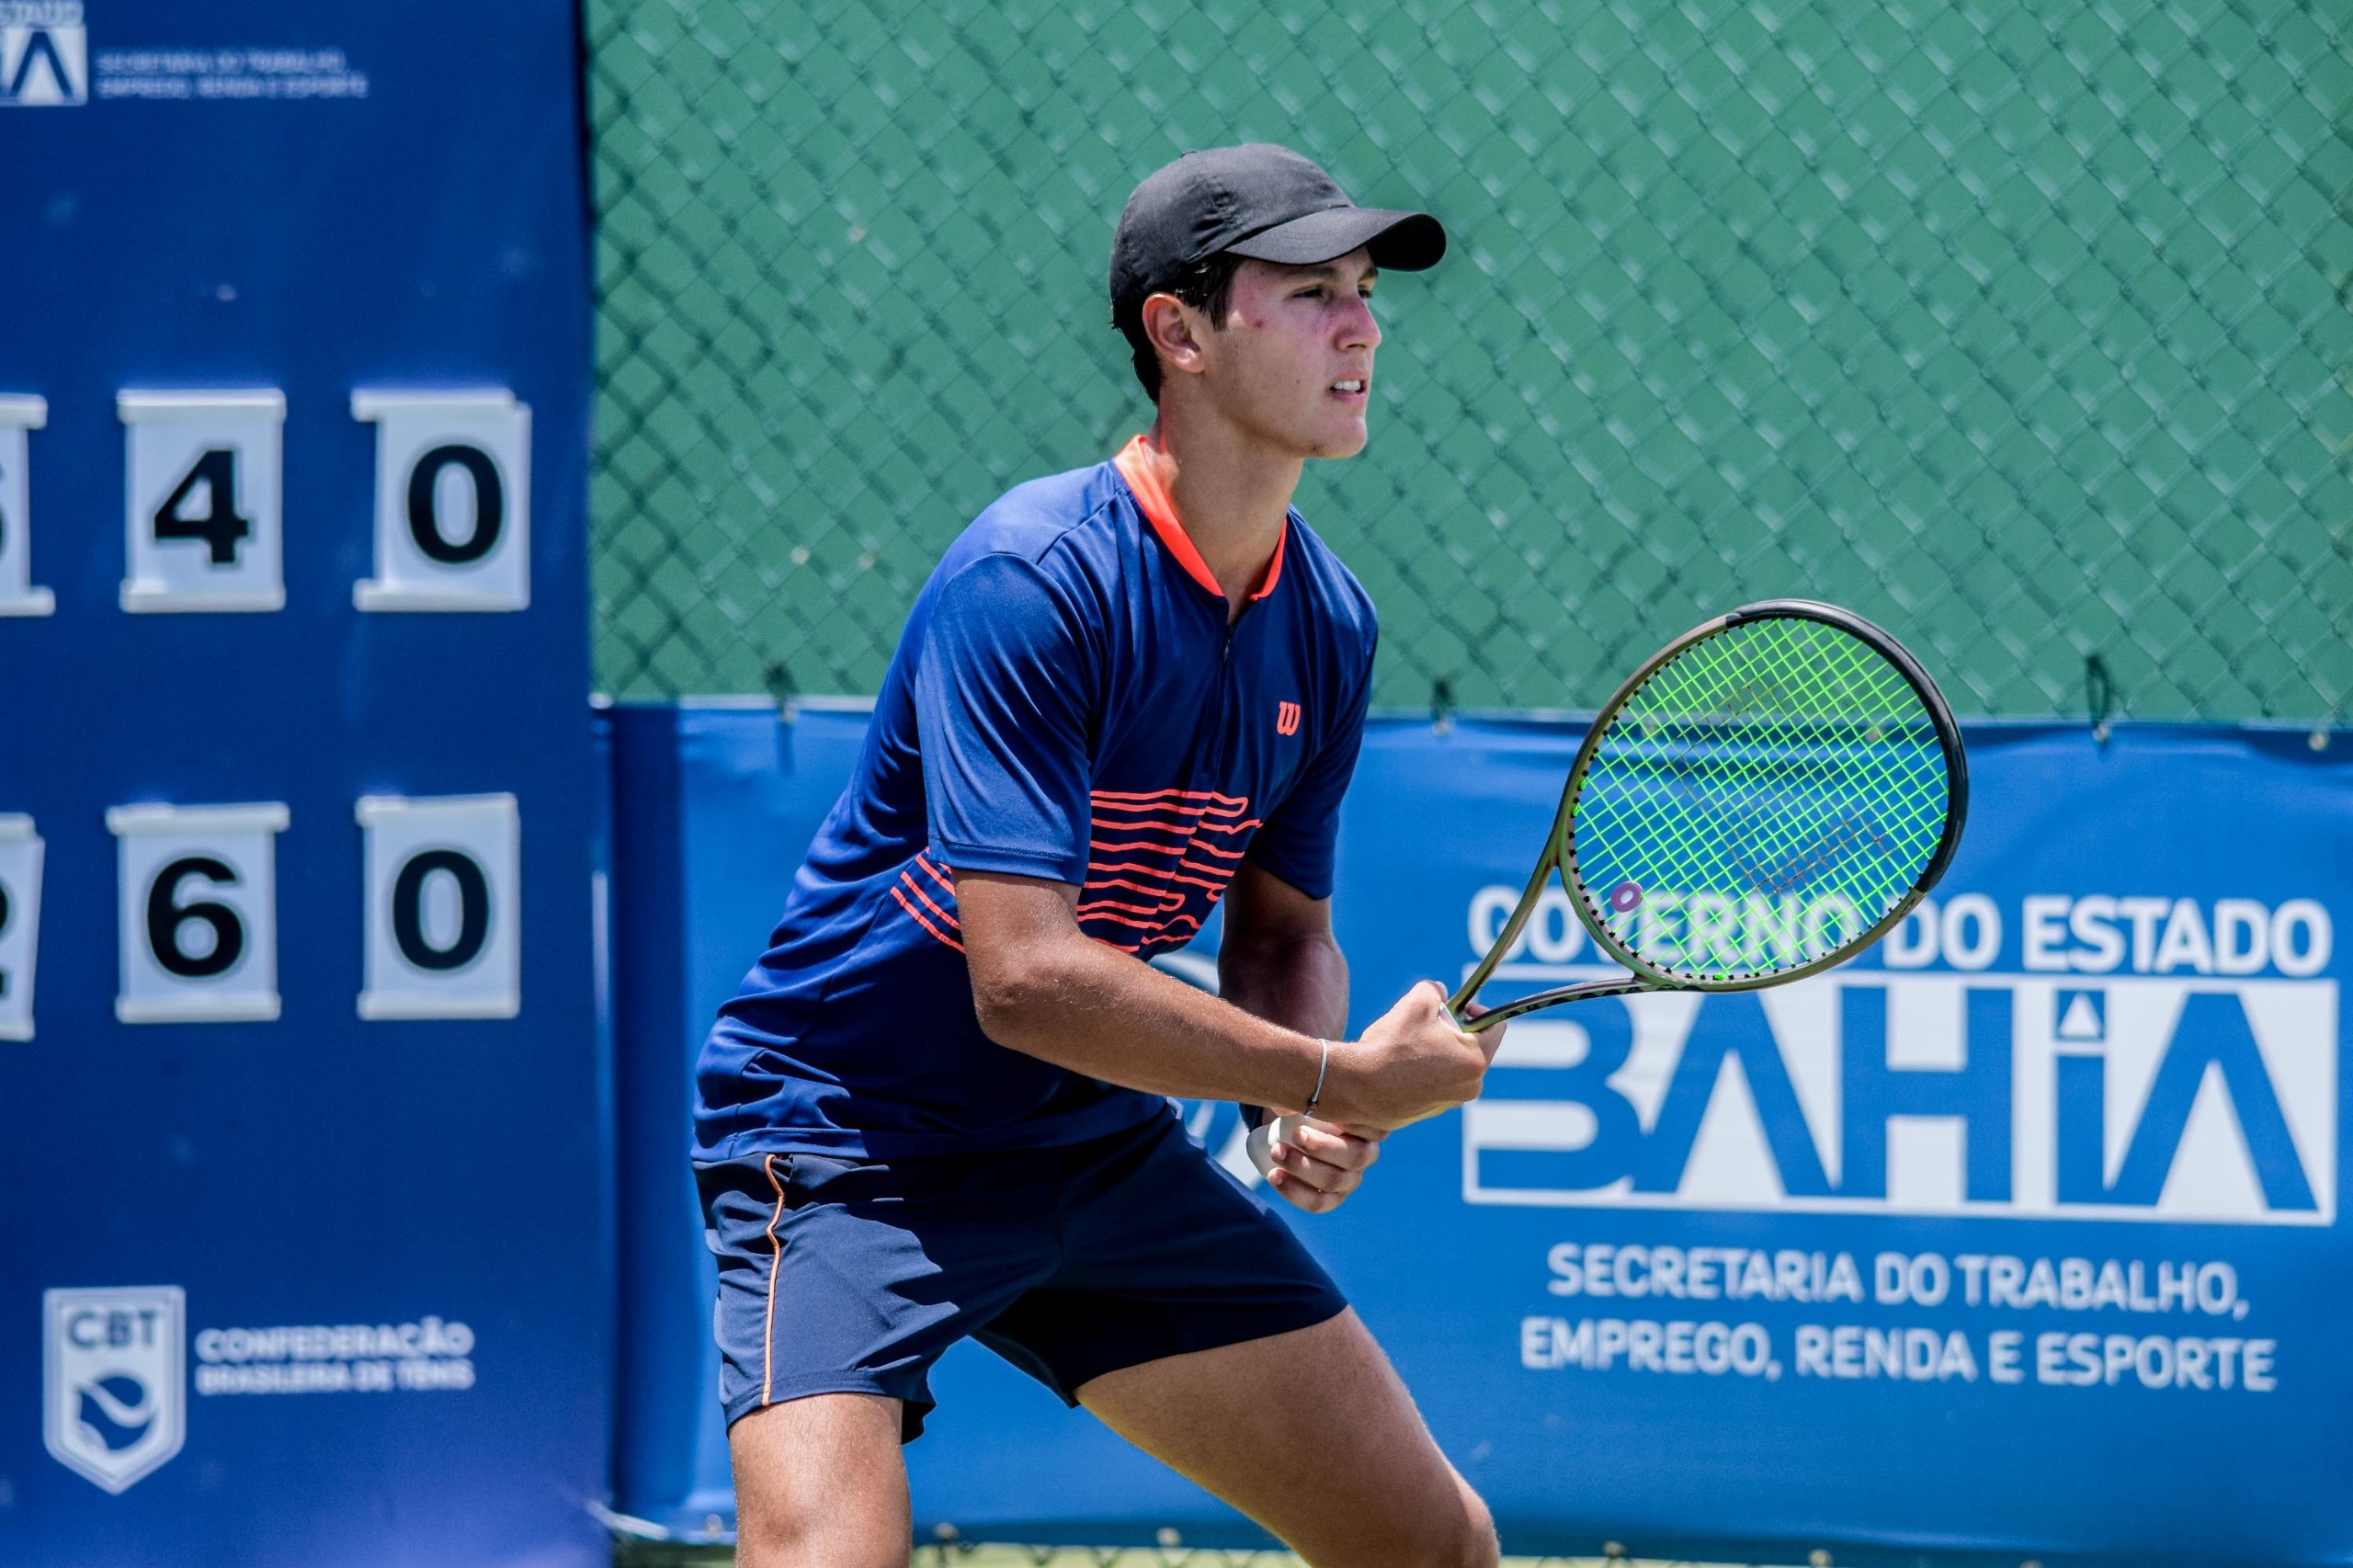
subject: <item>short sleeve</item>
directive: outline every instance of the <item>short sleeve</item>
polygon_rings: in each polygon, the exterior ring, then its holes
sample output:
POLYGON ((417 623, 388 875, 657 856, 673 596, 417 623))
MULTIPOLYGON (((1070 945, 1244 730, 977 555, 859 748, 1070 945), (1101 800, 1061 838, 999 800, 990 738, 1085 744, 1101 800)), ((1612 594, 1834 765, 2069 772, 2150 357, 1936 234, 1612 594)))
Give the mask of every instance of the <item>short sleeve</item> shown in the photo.
POLYGON ((931 611, 917 666, 915 693, 930 843, 950 868, 1039 877, 1075 884, 1083 881, 1089 839, 1090 719, 1095 675, 1070 608, 1032 564, 1018 557, 994 553, 975 560, 945 584, 931 611))
POLYGON ((1328 898, 1331 893, 1340 802, 1349 784, 1359 754, 1370 698, 1371 660, 1369 655, 1360 675, 1339 706, 1338 717, 1327 729, 1302 778, 1256 833, 1247 857, 1250 861, 1311 898, 1328 898))

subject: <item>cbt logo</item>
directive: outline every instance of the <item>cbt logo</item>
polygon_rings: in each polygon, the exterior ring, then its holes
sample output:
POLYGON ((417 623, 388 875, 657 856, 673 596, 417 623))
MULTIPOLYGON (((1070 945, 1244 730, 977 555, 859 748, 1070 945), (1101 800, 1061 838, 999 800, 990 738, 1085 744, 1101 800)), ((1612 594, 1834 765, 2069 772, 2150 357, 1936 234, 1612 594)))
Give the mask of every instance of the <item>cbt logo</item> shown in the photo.
POLYGON ((174 1457, 182 1446, 185 1427, 184 1292, 176 1285, 103 1289, 57 1289, 45 1291, 45 1444, 53 1458, 109 1493, 119 1494, 174 1457))
MULTIPOLYGON (((2264 974, 2224 966, 2219 948, 2168 965, 2154 917, 2144 962, 2070 965, 2067 976, 1986 969, 1999 941, 1964 943, 1961 972, 1848 968, 1777 989, 1725 994, 1662 994, 1586 1003, 1513 1025, 1480 1098, 1463 1109, 1464 1197, 1471 1202, 2330 1224, 2336 1197, 2337 983, 2316 975, 2329 955, 2329 922, 2320 905, 2299 900, 2278 912, 2298 927, 2268 943, 2264 974)), ((1501 978, 1551 981, 1607 971, 1559 962, 1505 966, 1501 978)), ((2060 968, 2030 943, 2028 970, 2060 968)))
POLYGON ((59 107, 86 103, 88 89, 86 34, 80 0, 0 0, 0 107, 59 107))

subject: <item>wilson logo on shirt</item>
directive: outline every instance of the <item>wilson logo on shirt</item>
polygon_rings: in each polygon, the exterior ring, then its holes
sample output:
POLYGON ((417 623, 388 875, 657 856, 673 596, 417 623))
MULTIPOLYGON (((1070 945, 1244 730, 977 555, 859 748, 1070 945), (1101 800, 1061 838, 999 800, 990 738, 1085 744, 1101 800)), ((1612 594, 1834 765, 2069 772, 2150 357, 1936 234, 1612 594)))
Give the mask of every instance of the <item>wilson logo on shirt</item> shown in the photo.
POLYGON ((1298 733, 1302 716, 1302 705, 1292 701, 1279 701, 1277 706, 1276 729, 1279 734, 1287 737, 1294 735, 1298 733))

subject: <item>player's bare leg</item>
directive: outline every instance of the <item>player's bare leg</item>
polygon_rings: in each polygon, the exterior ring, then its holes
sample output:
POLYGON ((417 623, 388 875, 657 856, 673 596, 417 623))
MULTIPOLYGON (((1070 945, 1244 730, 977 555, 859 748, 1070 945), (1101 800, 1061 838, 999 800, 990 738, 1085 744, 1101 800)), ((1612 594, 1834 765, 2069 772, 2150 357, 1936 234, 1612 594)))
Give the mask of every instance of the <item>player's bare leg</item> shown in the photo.
POLYGON ((738 1509, 738 1568, 906 1568, 911 1553, 911 1507, 901 1447, 901 1402, 861 1392, 811 1395, 757 1410, 735 1422, 729 1432, 738 1509))
POLYGON ((1438 1449, 1394 1370, 1352 1310, 1311 1328, 1125 1368, 1094 1379, 1078 1390, 1081 1402, 1113 1429, 1262 1524, 1316 1568, 1495 1568, 1499 1551, 1488 1510, 1438 1449))

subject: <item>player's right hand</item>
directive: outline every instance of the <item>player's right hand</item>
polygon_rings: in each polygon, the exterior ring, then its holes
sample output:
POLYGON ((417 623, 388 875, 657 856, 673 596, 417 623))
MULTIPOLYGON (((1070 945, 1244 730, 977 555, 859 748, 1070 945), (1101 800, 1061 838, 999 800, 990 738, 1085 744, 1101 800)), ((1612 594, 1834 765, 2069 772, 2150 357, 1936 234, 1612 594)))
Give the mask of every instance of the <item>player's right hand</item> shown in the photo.
POLYGON ((1496 1040, 1461 1029, 1445 1009, 1446 992, 1436 981, 1419 982, 1357 1040, 1335 1047, 1331 1070, 1336 1081, 1327 1086, 1320 1115, 1337 1121, 1390 1129, 1441 1113, 1476 1096, 1496 1040))

